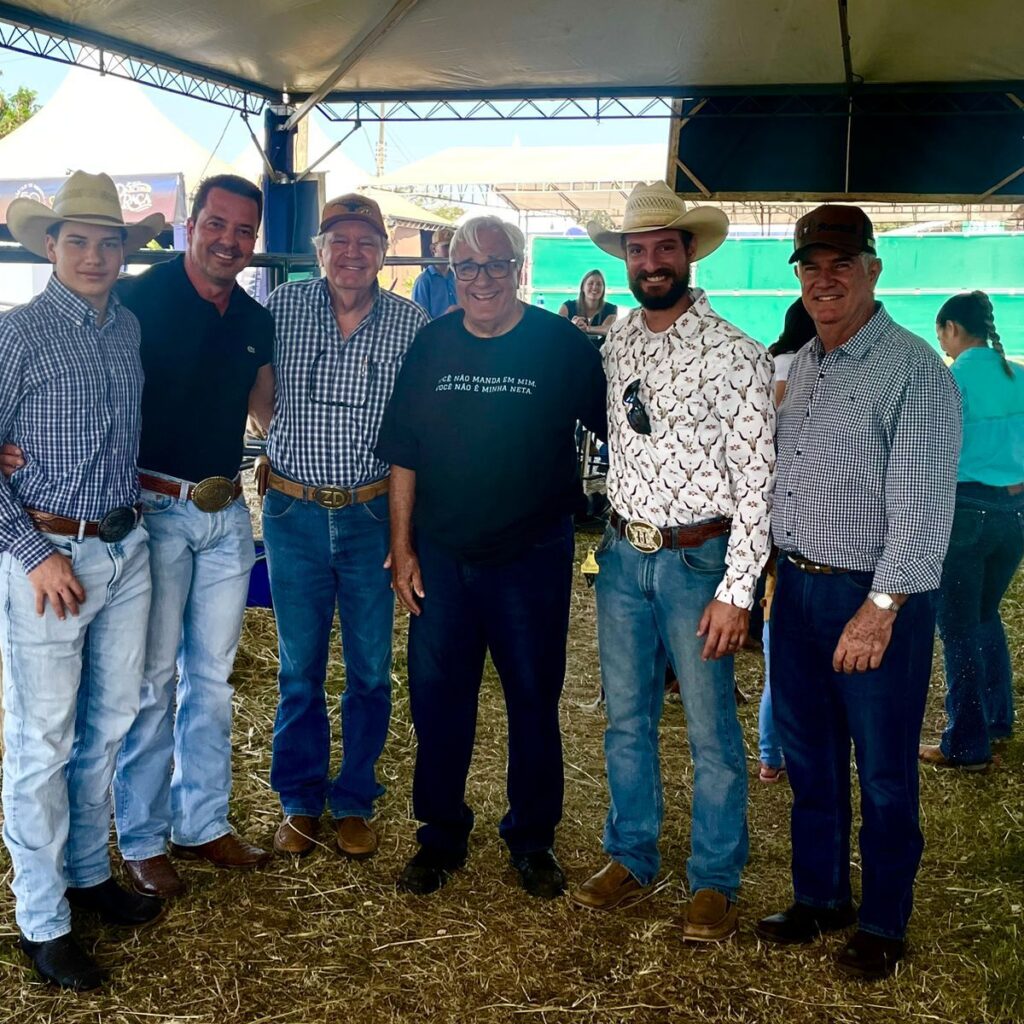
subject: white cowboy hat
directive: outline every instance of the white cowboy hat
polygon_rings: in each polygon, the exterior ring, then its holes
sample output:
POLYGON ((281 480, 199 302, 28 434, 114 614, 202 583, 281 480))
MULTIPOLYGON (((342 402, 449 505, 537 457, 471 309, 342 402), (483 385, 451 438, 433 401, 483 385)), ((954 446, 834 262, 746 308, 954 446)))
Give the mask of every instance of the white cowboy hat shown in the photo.
POLYGON ((115 183, 106 173, 92 174, 77 170, 64 183, 54 197, 52 208, 43 203, 27 198, 18 198, 12 201, 7 212, 7 224, 11 234, 24 248, 39 256, 46 257, 46 230, 56 224, 66 222, 121 228, 125 233, 125 251, 137 250, 167 227, 163 214, 156 213, 134 224, 125 224, 115 183))
POLYGON ((693 235, 696 245, 694 260, 700 259, 717 249, 727 237, 729 224, 726 214, 718 208, 704 206, 687 209, 687 204, 661 180, 650 184, 640 183, 636 185, 626 200, 622 229, 618 231, 605 229, 598 222, 592 222, 586 227, 590 238, 602 250, 621 259, 626 258, 622 241, 623 235, 668 229, 682 229, 693 235))

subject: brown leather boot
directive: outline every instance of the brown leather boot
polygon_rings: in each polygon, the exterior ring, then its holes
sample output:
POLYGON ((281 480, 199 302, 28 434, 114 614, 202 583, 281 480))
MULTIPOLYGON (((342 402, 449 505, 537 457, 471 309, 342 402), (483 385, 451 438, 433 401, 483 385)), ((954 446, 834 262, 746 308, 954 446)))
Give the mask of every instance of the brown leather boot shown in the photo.
POLYGON ((287 815, 278 828, 273 839, 273 849, 277 854, 287 856, 304 856, 314 849, 319 831, 320 823, 319 818, 303 815, 287 815))

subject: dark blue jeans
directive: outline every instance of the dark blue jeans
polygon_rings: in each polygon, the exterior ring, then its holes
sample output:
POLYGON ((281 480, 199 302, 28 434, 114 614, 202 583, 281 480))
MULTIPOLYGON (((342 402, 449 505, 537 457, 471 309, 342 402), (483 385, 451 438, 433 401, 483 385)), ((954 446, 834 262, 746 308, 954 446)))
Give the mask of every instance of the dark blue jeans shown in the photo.
POLYGON ((320 817, 326 803, 333 817, 373 817, 376 799, 385 792, 374 771, 387 736, 391 705, 390 672, 394 598, 384 563, 389 547, 388 496, 334 510, 269 490, 263 500, 263 527, 280 652, 279 701, 274 728, 270 785, 279 795, 284 813, 320 817), (346 685, 340 702, 343 754, 337 775, 330 777, 331 725, 324 693, 330 637, 336 609, 340 622, 346 685))
POLYGON ((948 722, 940 743, 942 753, 951 761, 965 765, 986 763, 991 758, 990 740, 1010 736, 1013 725, 1012 673, 1006 636, 998 607, 1024 554, 1024 495, 1012 496, 1004 489, 975 484, 958 485, 956 512, 944 568, 938 608, 938 628, 943 641, 947 691, 946 705, 948 722))
POLYGON ((423 823, 417 835, 421 844, 464 856, 474 817, 464 797, 474 742, 479 691, 486 652, 490 654, 502 684, 508 719, 507 811, 498 829, 513 855, 551 848, 562 811, 563 769, 558 707, 564 679, 574 545, 572 522, 567 516, 514 561, 496 566, 478 566, 459 561, 422 537, 416 541, 425 594, 421 614, 410 620, 408 661, 411 713, 418 741, 413 786, 414 815, 423 823))
POLYGON ((771 617, 771 684, 774 716, 794 794, 791 822, 794 893, 796 901, 819 908, 835 907, 850 901, 850 843, 851 817, 850 748, 853 744, 861 795, 862 826, 860 836, 862 877, 861 928, 879 936, 902 938, 911 912, 913 884, 924 844, 919 824, 917 753, 931 666, 935 618, 933 594, 911 595, 896 617, 891 641, 878 670, 852 674, 835 673, 832 668, 832 655, 845 625, 863 603, 870 588, 871 573, 816 575, 802 572, 783 556, 779 562, 778 582, 771 617))

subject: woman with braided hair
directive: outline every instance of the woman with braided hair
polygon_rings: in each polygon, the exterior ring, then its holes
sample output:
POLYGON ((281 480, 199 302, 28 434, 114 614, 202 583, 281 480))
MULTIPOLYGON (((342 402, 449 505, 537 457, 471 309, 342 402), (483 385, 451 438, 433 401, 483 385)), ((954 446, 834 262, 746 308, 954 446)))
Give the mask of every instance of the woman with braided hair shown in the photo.
POLYGON ((921 760, 932 765, 984 772, 992 762, 992 745, 1010 737, 1013 724, 1012 674, 1006 636, 998 607, 1024 554, 1024 367, 1007 360, 995 326, 992 303, 983 291, 955 295, 941 307, 935 324, 941 349, 953 360, 951 368, 963 400, 963 442, 959 464, 955 516, 939 594, 938 626, 945 650, 948 724, 938 745, 920 747, 921 760))

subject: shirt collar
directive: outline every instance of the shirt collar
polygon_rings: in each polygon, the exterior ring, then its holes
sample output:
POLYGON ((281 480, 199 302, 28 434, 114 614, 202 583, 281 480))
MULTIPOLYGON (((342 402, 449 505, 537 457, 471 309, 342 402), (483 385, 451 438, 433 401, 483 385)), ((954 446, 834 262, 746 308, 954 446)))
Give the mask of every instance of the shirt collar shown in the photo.
POLYGON ((690 288, 691 304, 664 332, 651 331, 643 317, 642 307, 637 310, 640 324, 645 331, 650 334, 666 334, 684 342, 698 335, 703 329, 702 319, 713 312, 705 291, 698 288, 690 288))
MULTIPOLYGON (((881 302, 876 302, 874 314, 850 339, 833 351, 843 353, 845 357, 861 359, 870 352, 875 342, 887 331, 895 325, 881 302)), ((815 353, 819 359, 824 358, 826 354, 822 345, 820 338, 816 337, 812 343, 815 353)))
MULTIPOLYGON (((369 321, 376 319, 381 307, 381 290, 378 281, 373 282, 373 302, 369 311, 360 323, 357 330, 369 321)), ((318 282, 318 292, 322 306, 333 320, 334 315, 331 305, 329 286, 326 276, 321 276, 318 282)))
MULTIPOLYGON (((71 319, 80 325, 87 320, 95 320, 96 311, 93 306, 62 283, 58 278, 56 273, 52 273, 43 294, 47 302, 53 306, 58 313, 71 319)), ((117 311, 121 304, 113 289, 108 299, 106 323, 111 322, 117 318, 117 311)))

